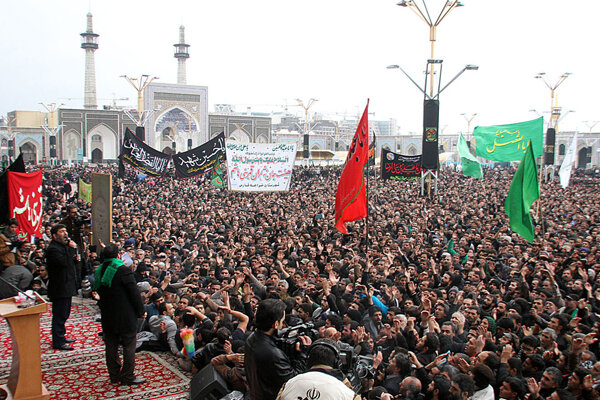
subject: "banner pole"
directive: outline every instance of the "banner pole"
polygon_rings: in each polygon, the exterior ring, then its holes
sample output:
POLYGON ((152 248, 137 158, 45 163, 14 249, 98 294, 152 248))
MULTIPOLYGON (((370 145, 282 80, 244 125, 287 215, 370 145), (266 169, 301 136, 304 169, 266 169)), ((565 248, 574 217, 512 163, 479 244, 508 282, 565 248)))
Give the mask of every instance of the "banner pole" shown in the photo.
MULTIPOLYGON (((367 158, 366 169, 367 173, 366 186, 366 210, 365 229, 366 251, 366 259, 367 271, 370 266, 369 263, 369 214, 370 216, 369 207, 369 187, 370 177, 369 179, 370 171, 370 164, 369 155, 367 151, 367 158)), ((369 136, 367 132, 367 142, 368 142, 369 136)), ((369 148, 369 144, 367 143, 367 149, 369 148)))

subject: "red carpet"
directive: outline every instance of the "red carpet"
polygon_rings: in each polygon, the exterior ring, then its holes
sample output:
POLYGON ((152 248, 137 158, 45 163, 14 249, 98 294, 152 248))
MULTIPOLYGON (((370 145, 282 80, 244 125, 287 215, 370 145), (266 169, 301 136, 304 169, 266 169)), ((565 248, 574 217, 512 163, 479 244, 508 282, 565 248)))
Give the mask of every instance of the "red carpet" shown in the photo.
MULTIPOLYGON (((72 345, 76 350, 67 352, 52 350, 50 334, 51 312, 41 314, 42 380, 51 395, 50 399, 84 399, 88 400, 105 399, 189 399, 189 387, 190 375, 178 368, 175 358, 169 354, 146 352, 136 354, 136 375, 147 379, 147 384, 131 387, 110 384, 105 364, 103 340, 97 334, 101 330, 100 323, 94 321, 98 311, 93 302, 85 299, 75 298, 71 316, 67 322, 67 336, 78 340, 72 345)), ((0 384, 6 383, 9 374, 12 354, 10 334, 8 325, 5 320, 0 318, 0 384)))

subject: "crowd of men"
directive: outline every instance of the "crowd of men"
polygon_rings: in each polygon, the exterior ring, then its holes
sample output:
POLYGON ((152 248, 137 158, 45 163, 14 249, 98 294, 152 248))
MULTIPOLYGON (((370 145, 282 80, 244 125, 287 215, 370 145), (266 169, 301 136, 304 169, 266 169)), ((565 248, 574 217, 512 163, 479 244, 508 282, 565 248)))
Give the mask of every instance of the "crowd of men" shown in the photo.
MULTIPOLYGON (((139 323, 137 350, 168 351, 179 357, 179 367, 197 372, 211 364, 227 380, 230 389, 245 393, 252 399, 309 398, 318 391, 322 399, 334 387, 325 375, 352 387, 364 399, 545 399, 597 399, 600 382, 599 342, 600 328, 600 262, 598 258, 600 234, 599 179, 578 172, 566 190, 556 183, 542 184, 541 198, 532 209, 537 239, 531 244, 511 232, 503 205, 515 169, 489 169, 481 182, 447 169, 440 174, 437 198, 420 197, 420 181, 385 181, 370 176, 368 219, 348 224, 348 236, 336 231, 332 209, 341 168, 295 168, 289 193, 242 193, 213 188, 209 179, 139 178, 130 170, 124 179, 116 178, 116 167, 60 167, 44 172, 45 236, 34 244, 23 244, 16 253, 17 262, 33 272, 32 286, 43 294, 48 282, 42 250, 51 242, 51 226, 63 221, 69 211, 87 212, 89 205, 64 189, 64 181, 88 180, 93 172, 114 173, 113 241, 120 249, 120 259, 133 270, 145 307, 145 319, 139 323), (179 333, 184 328, 194 329, 195 356, 182 355, 183 343, 179 333), (302 326, 295 341, 276 339, 293 326, 302 326)), ((94 271, 101 262, 101 249, 87 244, 82 226, 80 279, 94 280, 94 271)), ((340 388, 336 398, 353 398, 340 388)))

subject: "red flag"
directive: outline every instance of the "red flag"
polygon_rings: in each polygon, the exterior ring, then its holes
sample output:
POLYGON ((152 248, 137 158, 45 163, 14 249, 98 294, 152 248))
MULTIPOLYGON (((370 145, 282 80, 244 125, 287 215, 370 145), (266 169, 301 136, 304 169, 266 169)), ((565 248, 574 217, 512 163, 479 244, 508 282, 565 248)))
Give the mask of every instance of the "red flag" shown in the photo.
POLYGON ((369 140, 368 135, 368 102, 359 123, 347 156, 346 163, 341 175, 336 194, 335 213, 336 228, 341 232, 347 234, 345 223, 366 217, 367 211, 366 190, 364 176, 364 167, 368 159, 369 140))
POLYGON ((37 172, 31 173, 23 173, 8 171, 9 214, 11 218, 16 218, 19 224, 18 235, 20 239, 29 238, 31 234, 37 237, 42 237, 41 229, 42 225, 43 208, 42 189, 42 169, 37 172))

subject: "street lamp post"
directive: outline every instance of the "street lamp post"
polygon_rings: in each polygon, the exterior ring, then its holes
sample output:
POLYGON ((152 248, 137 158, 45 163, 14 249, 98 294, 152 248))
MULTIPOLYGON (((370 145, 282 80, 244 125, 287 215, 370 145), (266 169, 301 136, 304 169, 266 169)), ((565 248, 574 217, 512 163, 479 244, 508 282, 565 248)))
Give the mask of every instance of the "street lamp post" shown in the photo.
POLYGON ((461 113, 461 114, 465 119, 467 123, 467 134, 469 142, 470 142, 472 136, 471 135, 471 128, 470 128, 472 120, 479 114, 477 113, 470 114, 470 116, 467 116, 467 113, 461 113))
MULTIPOLYGON (((59 125, 56 119, 56 112, 64 103, 59 104, 55 103, 51 103, 47 104, 42 102, 39 102, 46 110, 48 112, 48 116, 44 125, 41 125, 41 127, 45 132, 47 134, 49 143, 48 147, 49 151, 48 152, 50 159, 51 165, 54 165, 57 157, 57 152, 56 148, 57 142, 57 136, 58 132, 63 128, 63 124, 59 125)), ((43 140, 44 146, 43 153, 45 158, 46 153, 45 146, 45 140, 43 140)))
POLYGON ((310 157, 309 129, 309 125, 308 118, 309 109, 314 105, 314 103, 319 100, 313 98, 309 99, 306 104, 302 100, 298 98, 296 100, 299 106, 303 108, 305 112, 304 130, 303 145, 303 158, 307 160, 307 164, 310 157))
POLYGON ((136 122, 136 134, 143 142, 145 139, 145 135, 143 127, 146 121, 154 111, 152 110, 144 110, 143 99, 143 92, 148 85, 154 80, 160 78, 156 77, 149 78, 151 77, 145 74, 138 78, 131 78, 126 75, 122 75, 121 77, 126 79, 134 88, 138 94, 138 107, 137 105, 138 119, 134 118, 127 110, 123 110, 129 118, 136 122))
MULTIPOLYGON (((439 159, 438 131, 439 127, 439 99, 440 93, 444 90, 461 75, 468 70, 479 70, 477 65, 468 64, 460 71, 441 89, 439 84, 437 93, 432 92, 428 93, 427 88, 423 88, 416 83, 414 79, 409 76, 403 68, 398 65, 388 65, 388 69, 400 69, 418 89, 423 93, 424 97, 423 130, 422 155, 422 165, 421 196, 426 192, 424 182, 427 177, 427 194, 431 195, 431 178, 435 180, 434 194, 437 195, 437 186, 439 159)), ((443 60, 428 60, 427 73, 432 73, 429 68, 430 64, 441 64, 443 60)), ((440 76, 441 74, 441 65, 440 67, 440 76)))
POLYGON ((425 80, 425 87, 421 88, 399 65, 392 65, 387 68, 400 69, 424 95, 423 131, 422 154, 421 195, 425 194, 425 178, 427 178, 427 194, 431 195, 432 177, 435 182, 434 194, 437 195, 437 185, 439 162, 439 95, 455 80, 467 70, 475 70, 479 67, 470 64, 465 67, 441 89, 442 60, 435 59, 435 44, 437 37, 437 27, 452 10, 463 5, 459 0, 446 0, 437 17, 433 18, 425 0, 402 0, 396 5, 409 8, 422 20, 429 26, 430 57, 427 61, 426 75, 430 78, 425 80), (435 78, 436 74, 438 78, 437 93, 435 93, 435 78), (429 79, 429 91, 427 87, 429 79))
POLYGON ((557 101, 555 98, 555 93, 558 88, 571 74, 567 72, 563 73, 554 84, 549 83, 545 76, 545 72, 540 72, 533 78, 537 79, 541 79, 546 86, 550 89, 550 98, 551 102, 550 111, 550 117, 548 123, 544 152, 544 156, 542 159, 542 163, 541 170, 548 169, 550 169, 550 176, 546 173, 544 173, 545 180, 554 178, 555 147, 556 139, 556 131, 561 114, 561 108, 557 106, 557 101))

